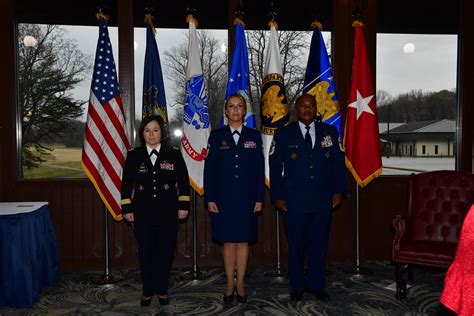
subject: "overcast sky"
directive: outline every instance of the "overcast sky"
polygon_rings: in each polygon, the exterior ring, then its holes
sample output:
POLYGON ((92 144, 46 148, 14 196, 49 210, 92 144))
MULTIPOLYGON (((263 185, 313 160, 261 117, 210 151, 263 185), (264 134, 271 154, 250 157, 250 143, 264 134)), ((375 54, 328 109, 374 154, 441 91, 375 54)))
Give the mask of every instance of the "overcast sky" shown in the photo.
MULTIPOLYGON (((407 92, 416 89, 420 89, 424 92, 446 89, 451 90, 456 89, 457 35, 422 35, 400 34, 377 34, 377 90, 384 90, 393 95, 407 92)), ((146 38, 146 28, 135 28, 135 97, 136 115, 141 115, 143 69, 146 38)), ((96 27, 73 26, 65 26, 69 36, 77 41, 82 50, 93 58, 95 53, 98 31, 96 27)), ((159 29, 156 36, 161 60, 164 60, 164 52, 184 41, 188 29, 159 29)), ((89 99, 90 80, 85 80, 74 92, 77 98, 85 100, 89 99)), ((173 97, 174 93, 172 84, 165 78, 165 90, 169 111, 173 112, 173 97)), ((109 28, 109 31, 116 63, 118 65, 118 44, 117 28, 109 28)), ((211 30, 212 34, 221 44, 227 44, 227 32, 223 30, 211 30)), ((324 37, 327 40, 328 33, 324 37)))
POLYGON ((457 35, 423 35, 401 34, 378 34, 377 39, 377 90, 384 90, 393 95, 407 92, 414 89, 420 89, 425 92, 432 91, 438 91, 444 89, 451 90, 455 89, 456 85, 457 43, 457 35))

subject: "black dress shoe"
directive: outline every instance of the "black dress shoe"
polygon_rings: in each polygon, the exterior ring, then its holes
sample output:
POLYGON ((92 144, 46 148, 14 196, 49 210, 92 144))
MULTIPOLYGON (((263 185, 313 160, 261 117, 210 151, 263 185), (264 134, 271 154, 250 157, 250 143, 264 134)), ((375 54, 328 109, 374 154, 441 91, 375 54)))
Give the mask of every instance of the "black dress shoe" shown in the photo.
POLYGON ((169 298, 168 296, 164 297, 162 297, 158 296, 158 300, 160 305, 169 305, 169 298))
POLYGON ((246 303, 247 301, 247 295, 243 294, 245 295, 242 295, 242 296, 237 293, 236 298, 237 298, 237 302, 240 303, 246 303))
POLYGON ((141 300, 140 301, 140 306, 143 307, 147 307, 151 305, 152 297, 153 296, 147 297, 142 296, 141 300))
POLYGON ((315 298, 322 301, 326 300, 330 300, 330 296, 329 295, 326 291, 322 290, 323 291, 313 291, 313 294, 315 298))
POLYGON ((303 298, 303 293, 295 292, 291 292, 290 295, 290 300, 293 301, 301 301, 303 298))
POLYGON ((228 295, 225 293, 224 292, 223 300, 225 304, 228 304, 233 302, 234 298, 234 291, 232 294, 228 295))

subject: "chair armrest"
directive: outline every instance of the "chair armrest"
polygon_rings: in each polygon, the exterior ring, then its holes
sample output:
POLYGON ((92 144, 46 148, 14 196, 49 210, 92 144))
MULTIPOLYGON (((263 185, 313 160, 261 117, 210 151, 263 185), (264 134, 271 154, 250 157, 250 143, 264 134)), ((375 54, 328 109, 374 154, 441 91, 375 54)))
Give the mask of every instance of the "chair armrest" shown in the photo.
POLYGON ((396 215, 392 223, 392 225, 395 231, 395 235, 393 240, 392 257, 393 259, 395 252, 398 252, 400 248, 400 241, 406 237, 405 232, 406 225, 405 224, 405 219, 400 215, 396 215))

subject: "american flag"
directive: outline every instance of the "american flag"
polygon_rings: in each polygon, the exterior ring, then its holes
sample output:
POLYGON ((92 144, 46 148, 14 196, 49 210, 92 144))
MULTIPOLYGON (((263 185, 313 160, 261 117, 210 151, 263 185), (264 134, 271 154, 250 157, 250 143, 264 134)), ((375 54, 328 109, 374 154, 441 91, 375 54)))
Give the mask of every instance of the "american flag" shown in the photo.
POLYGON ((82 155, 82 165, 88 177, 92 181, 104 204, 116 220, 122 220, 120 201, 122 171, 126 156, 130 145, 126 135, 126 124, 113 54, 106 22, 104 18, 99 18, 99 36, 96 53, 87 118, 87 122, 85 128, 84 143, 82 155))

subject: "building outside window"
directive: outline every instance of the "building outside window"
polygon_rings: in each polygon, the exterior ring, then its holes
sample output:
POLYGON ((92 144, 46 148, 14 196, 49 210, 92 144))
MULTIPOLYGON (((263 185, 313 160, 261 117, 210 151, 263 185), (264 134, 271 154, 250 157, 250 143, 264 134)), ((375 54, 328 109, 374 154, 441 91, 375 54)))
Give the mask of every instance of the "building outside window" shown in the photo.
POLYGON ((446 170, 455 170, 455 155, 454 144, 456 137, 456 118, 457 112, 456 93, 457 35, 450 35, 378 33, 377 38, 377 107, 379 122, 380 141, 391 144, 385 147, 387 152, 382 153, 383 175, 400 175, 441 169, 446 170))

